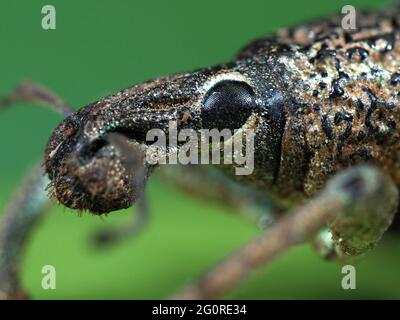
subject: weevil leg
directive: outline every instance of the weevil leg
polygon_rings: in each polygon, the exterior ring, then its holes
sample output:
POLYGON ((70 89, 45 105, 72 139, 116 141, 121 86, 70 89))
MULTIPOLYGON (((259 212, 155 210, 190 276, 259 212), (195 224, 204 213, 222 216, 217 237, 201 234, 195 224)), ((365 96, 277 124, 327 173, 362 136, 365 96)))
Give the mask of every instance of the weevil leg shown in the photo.
POLYGON ((141 199, 138 199, 135 212, 132 221, 127 223, 129 224, 118 227, 109 228, 96 232, 93 236, 92 241, 96 247, 100 247, 103 248, 107 246, 112 245, 135 236, 146 227, 149 218, 149 214, 147 205, 147 201, 144 194, 141 199))
MULTIPOLYGON (((50 202, 45 191, 45 189, 49 182, 48 178, 40 164, 36 164, 31 170, 9 203, 1 217, 0 222, 0 299, 15 299, 27 297, 22 290, 19 278, 20 259, 23 253, 24 245, 34 227, 46 211, 46 209, 50 202)), ((42 104, 48 106, 52 110, 65 116, 73 112, 72 108, 56 95, 49 90, 33 82, 25 81, 20 84, 6 96, 0 98, 0 110, 21 102, 42 104)))
MULTIPOLYGON (((275 218, 270 203, 266 201, 264 196, 256 191, 240 185, 236 183, 214 168, 206 166, 192 165, 183 166, 181 165, 171 165, 158 168, 155 178, 174 186, 186 193, 202 200, 220 204, 243 217, 248 221, 263 228, 272 223, 275 218)), ((132 222, 119 228, 112 228, 103 230, 95 234, 93 238, 95 244, 99 246, 107 245, 115 242, 135 235, 142 230, 148 220, 149 216, 147 206, 144 199, 137 204, 137 211, 133 218, 132 222)))
POLYGON ((257 268, 271 261, 277 256, 292 247, 310 240, 326 225, 330 228, 338 253, 344 257, 360 256, 375 246, 390 225, 397 209, 399 193, 394 183, 377 168, 366 166, 357 166, 345 170, 331 179, 323 190, 306 204, 291 211, 273 226, 232 254, 198 280, 186 287, 183 291, 172 297, 174 299, 208 299, 215 298, 227 292, 236 286, 257 268))
POLYGON ((147 224, 149 216, 148 204, 144 190, 145 188, 145 181, 147 178, 147 169, 144 164, 144 153, 137 146, 130 143, 123 135, 116 133, 110 133, 107 137, 108 142, 119 150, 127 164, 127 166, 131 172, 134 172, 134 179, 130 182, 136 184, 135 188, 140 194, 137 195, 136 211, 131 222, 126 225, 106 229, 98 231, 93 237, 94 244, 99 247, 104 247, 132 237, 138 234, 147 224))
POLYGON ((399 200, 399 190, 393 181, 379 170, 364 166, 359 166, 345 170, 352 174, 343 178, 344 184, 338 179, 332 181, 329 186, 332 193, 336 193, 341 196, 348 202, 346 210, 338 211, 333 218, 329 220, 327 225, 332 236, 336 255, 340 258, 344 259, 356 256, 360 256, 376 246, 382 236, 391 225, 398 210, 399 200), (341 192, 344 186, 349 192, 348 196, 341 192))
POLYGON ((23 252, 24 246, 33 228, 38 222, 43 215, 50 202, 45 191, 46 186, 49 182, 40 165, 36 165, 31 170, 9 203, 0 219, 0 299, 16 299, 28 297, 22 290, 19 277, 20 262, 23 252))
POLYGON ((212 202, 223 206, 231 210, 232 213, 239 215, 251 223, 257 224, 262 228, 270 224, 274 221, 278 205, 269 200, 267 201, 264 194, 258 191, 237 183, 214 167, 198 165, 169 165, 160 167, 155 175, 160 181, 174 186, 190 196, 193 196, 208 203, 212 202))
POLYGON ((32 103, 39 104, 47 106, 56 112, 64 115, 68 115, 74 111, 74 110, 59 97, 48 89, 36 83, 29 81, 24 81, 19 84, 8 94, 0 98, 0 110, 9 107, 14 104, 23 102, 24 103, 32 103))

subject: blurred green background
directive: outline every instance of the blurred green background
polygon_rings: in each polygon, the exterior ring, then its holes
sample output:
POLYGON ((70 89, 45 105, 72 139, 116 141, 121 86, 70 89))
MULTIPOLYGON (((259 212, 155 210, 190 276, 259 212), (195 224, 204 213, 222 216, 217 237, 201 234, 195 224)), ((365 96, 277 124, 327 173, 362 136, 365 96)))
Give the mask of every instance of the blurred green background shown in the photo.
MULTIPOLYGON (((19 80, 28 78, 45 84, 77 108, 126 87, 154 77, 197 68, 227 61, 244 45, 253 39, 284 26, 292 25, 331 13, 338 13, 348 1, 176 1, 21 1, 1 0, 0 8, 0 94, 9 91, 19 80), (57 30, 45 32, 41 27, 41 7, 46 4, 55 5, 57 12, 57 30)), ((103 219, 88 215, 81 216, 60 206, 55 206, 36 230, 29 244, 22 268, 23 284, 34 298, 55 299, 107 298, 115 299, 162 298, 177 290, 228 253, 256 235, 258 229, 238 218, 228 210, 215 204, 208 204, 183 194, 160 181, 152 179, 148 189, 152 216, 148 228, 136 238, 103 251, 95 250, 89 245, 88 239, 95 231, 110 225, 119 225, 130 220, 130 210, 114 213, 103 219), (57 272, 57 290, 46 290, 41 289, 41 267, 48 264, 55 265, 57 272)), ((400 298, 400 237, 386 235, 378 248, 357 265, 357 290, 341 290, 341 266, 335 263, 322 261, 308 244, 289 251, 269 266, 261 269, 230 295, 229 298, 299 298, 400 298)), ((11 193, 31 164, 42 157, 44 147, 53 128, 61 121, 60 117, 43 108, 19 105, 0 114, 1 155, 0 160, 0 208, 4 207, 11 193)), ((351 4, 357 7, 380 7, 384 1, 351 0, 351 4)))

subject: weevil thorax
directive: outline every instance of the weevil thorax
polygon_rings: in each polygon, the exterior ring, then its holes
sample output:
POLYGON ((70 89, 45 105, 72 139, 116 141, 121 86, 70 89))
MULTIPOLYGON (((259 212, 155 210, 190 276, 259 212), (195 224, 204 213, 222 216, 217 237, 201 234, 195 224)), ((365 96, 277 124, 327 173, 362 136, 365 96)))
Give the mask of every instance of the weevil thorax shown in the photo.
POLYGON ((308 196, 320 189, 332 175, 346 167, 362 163, 367 163, 379 166, 400 185, 400 109, 399 105, 400 75, 400 40, 399 27, 400 17, 397 9, 388 13, 374 13, 357 10, 357 28, 353 30, 346 30, 341 27, 342 16, 333 17, 314 23, 280 31, 275 39, 275 44, 266 39, 256 42, 245 50, 243 54, 264 54, 270 56, 272 65, 281 72, 275 73, 286 95, 284 110, 286 118, 284 133, 282 139, 281 158, 278 177, 275 186, 281 196, 289 198, 295 195, 308 196))
MULTIPOLYGON (((240 59, 234 62, 191 72, 156 79, 131 87, 84 107, 64 120, 54 131, 48 143, 45 156, 45 166, 51 180, 51 191, 55 198, 68 207, 100 214, 131 206, 140 193, 132 182, 135 178, 135 170, 131 170, 124 160, 124 156, 118 148, 108 142, 107 135, 112 132, 116 132, 124 136, 128 142, 137 146, 145 153, 152 141, 147 141, 146 137, 149 130, 160 129, 167 133, 171 123, 176 123, 176 130, 189 129, 200 130, 204 129, 233 130, 247 128, 254 130, 256 134, 255 166, 254 173, 245 180, 256 185, 261 181, 272 184, 276 177, 279 161, 280 142, 283 130, 284 120, 282 116, 283 96, 268 66, 268 57, 260 56, 240 59)), ((149 175, 155 166, 145 163, 149 175)), ((165 153, 178 152, 175 149, 165 149, 165 153)))

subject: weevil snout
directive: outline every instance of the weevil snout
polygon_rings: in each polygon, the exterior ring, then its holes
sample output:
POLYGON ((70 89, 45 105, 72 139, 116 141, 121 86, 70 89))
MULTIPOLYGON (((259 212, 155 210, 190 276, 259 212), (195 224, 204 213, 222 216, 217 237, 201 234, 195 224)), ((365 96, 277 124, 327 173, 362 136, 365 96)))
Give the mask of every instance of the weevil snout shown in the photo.
POLYGON ((147 175, 143 162, 144 161, 143 152, 135 149, 132 140, 121 134, 113 138, 111 134, 106 134, 100 138, 90 141, 77 125, 74 118, 80 118, 77 114, 66 120, 54 131, 46 152, 46 168, 51 180, 51 190, 53 194, 62 204, 73 209, 88 210, 96 214, 100 214, 130 207, 142 193, 147 175), (51 152, 54 143, 63 138, 51 152))
POLYGON ((171 121, 176 122, 178 127, 185 127, 196 126, 193 97, 195 88, 192 84, 184 86, 188 83, 181 74, 177 76, 154 80, 122 91, 114 95, 100 100, 84 108, 68 117, 55 129, 46 149, 45 160, 46 170, 51 180, 51 190, 55 198, 69 208, 81 210, 88 210, 96 214, 101 214, 129 207, 138 199, 142 193, 146 179, 152 166, 145 164, 145 153, 148 146, 152 142, 146 142, 146 136, 150 129, 167 130, 171 121))
MULTIPOLYGON (((93 103, 70 116, 56 128, 49 141, 46 153, 46 169, 49 175, 54 196, 63 204, 73 209, 88 210, 98 214, 130 207, 139 196, 144 183, 137 172, 139 167, 132 165, 136 161, 132 158, 130 149, 136 145, 144 154, 155 141, 147 138, 148 133, 154 129, 164 131, 167 136, 172 124, 176 130, 189 129, 197 131, 201 129, 229 129, 233 131, 242 128, 254 113, 261 111, 251 79, 238 71, 219 66, 194 72, 156 79, 127 89, 93 103), (111 133, 118 134, 118 141, 111 142, 108 137, 111 133)), ((161 151, 166 158, 172 153, 178 153, 182 145, 178 144, 171 148, 169 146, 161 151)), ((154 167, 143 162, 145 170, 149 171, 154 167)), ((149 176, 147 171, 144 176, 149 176)))

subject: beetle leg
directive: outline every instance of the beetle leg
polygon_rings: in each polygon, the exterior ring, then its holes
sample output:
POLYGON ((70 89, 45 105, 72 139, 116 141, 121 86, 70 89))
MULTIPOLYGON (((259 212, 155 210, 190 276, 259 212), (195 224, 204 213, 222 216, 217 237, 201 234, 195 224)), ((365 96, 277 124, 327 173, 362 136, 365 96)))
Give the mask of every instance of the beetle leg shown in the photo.
POLYGON ((321 228, 328 225, 332 233, 338 255, 345 257, 360 256, 375 246, 390 225, 397 209, 399 192, 393 182, 378 169, 367 166, 357 166, 345 170, 330 180, 324 190, 306 204, 291 211, 278 222, 254 240, 248 243, 224 260, 209 272, 172 298, 177 299, 208 299, 215 298, 227 292, 233 288, 250 273, 259 267, 271 261, 277 256, 292 247, 310 240, 321 228))
POLYGON ((112 227, 102 230, 100 230, 94 234, 92 240, 95 246, 103 248, 104 247, 115 244, 126 239, 136 236, 140 231, 142 231, 147 224, 149 218, 149 214, 146 200, 144 194, 141 199, 138 199, 135 212, 131 221, 126 225, 118 227, 112 227))
MULTIPOLYGON (((158 168, 155 177, 166 183, 171 184, 184 192, 196 197, 204 201, 218 203, 230 209, 252 223, 257 224, 262 228, 272 223, 275 218, 272 210, 269 204, 262 195, 253 190, 236 183, 214 168, 206 166, 194 165, 169 165, 158 168)), ((142 230, 148 220, 148 209, 144 198, 138 204, 136 213, 133 217, 132 222, 117 228, 106 229, 99 232, 94 235, 94 243, 99 246, 106 245, 135 235, 142 230)), ((120 142, 117 148, 124 150, 125 153, 129 153, 130 146, 123 147, 120 142)))
POLYGON ((0 219, 0 299, 16 299, 26 297, 21 288, 19 277, 20 260, 23 253, 24 246, 33 228, 38 222, 42 216, 50 202, 45 191, 44 191, 49 181, 40 165, 35 165, 22 183, 20 188, 9 203, 0 219))
POLYGON ((145 179, 147 178, 147 170, 144 164, 144 153, 139 150, 137 146, 130 143, 123 135, 116 133, 110 133, 107 137, 108 142, 119 150, 131 171, 135 173, 135 179, 130 182, 136 184, 135 190, 139 190, 138 200, 136 207, 136 211, 131 222, 126 225, 101 230, 94 234, 93 241, 96 246, 103 247, 137 235, 147 224, 149 216, 148 206, 144 190, 145 179))
MULTIPOLYGON (((20 284, 19 275, 19 270, 20 260, 23 253, 24 246, 32 230, 46 211, 46 209, 50 202, 45 191, 45 189, 49 182, 48 178, 40 164, 36 164, 28 174, 2 214, 0 221, 0 299, 15 299, 28 297, 23 292, 20 284)), ((46 89, 32 82, 22 82, 9 94, 0 99, 0 110, 19 102, 43 104, 49 106, 52 110, 65 115, 69 114, 74 111, 57 96, 46 89)))
POLYGON ((246 220, 252 223, 257 224, 262 228, 271 223, 275 219, 274 215, 277 210, 275 203, 265 199, 265 195, 257 191, 236 182, 218 170, 211 166, 195 165, 167 165, 159 168, 156 177, 163 181, 176 187, 185 193, 205 201, 219 204, 231 210, 233 213, 238 214, 246 220))

